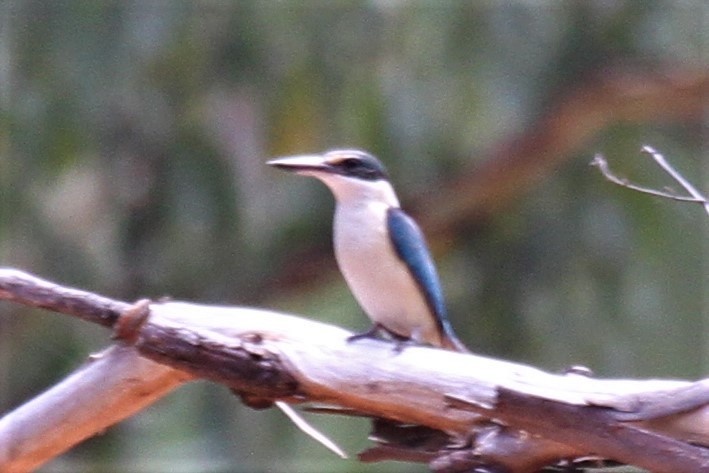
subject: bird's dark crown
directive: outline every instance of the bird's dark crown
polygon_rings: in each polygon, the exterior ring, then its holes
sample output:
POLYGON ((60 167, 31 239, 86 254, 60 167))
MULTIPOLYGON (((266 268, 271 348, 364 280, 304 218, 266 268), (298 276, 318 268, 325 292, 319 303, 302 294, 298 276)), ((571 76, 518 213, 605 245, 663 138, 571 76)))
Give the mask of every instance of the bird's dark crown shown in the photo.
POLYGON ((330 172, 336 173, 344 176, 353 177, 365 180, 384 180, 388 179, 386 168, 376 157, 362 150, 349 149, 343 150, 332 150, 324 154, 330 172))

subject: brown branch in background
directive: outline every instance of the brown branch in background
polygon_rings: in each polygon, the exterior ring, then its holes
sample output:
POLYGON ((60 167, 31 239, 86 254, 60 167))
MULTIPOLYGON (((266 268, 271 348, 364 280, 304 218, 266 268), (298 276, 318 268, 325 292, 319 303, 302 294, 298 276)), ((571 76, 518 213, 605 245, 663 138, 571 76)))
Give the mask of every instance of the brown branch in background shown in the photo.
POLYGON ((651 122, 663 120, 702 120, 706 113, 709 100, 709 73, 705 70, 682 70, 675 67, 666 70, 642 71, 619 68, 608 70, 601 67, 602 71, 561 97, 531 129, 519 136, 501 144, 482 160, 482 164, 473 167, 453 183, 448 183, 435 193, 427 197, 427 205, 421 207, 419 219, 429 234, 445 234, 463 222, 469 222, 492 215, 518 198, 562 163, 570 158, 604 128, 615 123, 627 121, 640 122, 651 122))
MULTIPOLYGON (((598 74, 585 80, 559 97, 540 119, 534 122, 531 128, 519 135, 503 139, 498 146, 481 158, 477 158, 452 182, 439 183, 432 192, 414 199, 405 199, 404 203, 421 225, 435 251, 439 243, 451 237, 457 228, 486 219, 513 203, 577 152, 605 128, 615 123, 632 121, 637 123, 676 120, 704 120, 709 101, 709 73, 705 70, 682 69, 674 66, 652 71, 623 68, 605 68, 601 66, 598 74)), ((266 287, 260 293, 266 294, 327 279, 335 268, 327 247, 313 245, 293 252, 293 257, 279 276, 272 278, 278 282, 278 287, 266 287)))

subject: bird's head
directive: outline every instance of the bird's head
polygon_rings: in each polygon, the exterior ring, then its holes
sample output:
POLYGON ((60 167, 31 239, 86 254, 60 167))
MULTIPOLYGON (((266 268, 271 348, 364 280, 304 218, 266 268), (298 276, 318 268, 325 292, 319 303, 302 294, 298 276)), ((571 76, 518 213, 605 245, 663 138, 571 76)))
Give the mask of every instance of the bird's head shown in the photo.
POLYGON ((320 179, 329 187, 339 202, 347 202, 356 199, 363 199, 383 201, 389 205, 398 206, 398 201, 388 180, 386 169, 378 159, 366 152, 354 149, 330 150, 324 154, 302 155, 275 159, 267 162, 271 166, 320 179))

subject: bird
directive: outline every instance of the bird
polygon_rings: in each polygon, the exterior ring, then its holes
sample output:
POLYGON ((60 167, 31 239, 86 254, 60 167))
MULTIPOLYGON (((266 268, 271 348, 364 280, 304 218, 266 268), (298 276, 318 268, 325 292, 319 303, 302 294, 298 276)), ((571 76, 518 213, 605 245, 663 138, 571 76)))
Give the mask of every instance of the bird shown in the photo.
POLYGON ((448 319, 439 277, 424 236, 416 222, 402 210, 384 165, 373 155, 358 149, 336 149, 320 154, 301 155, 272 159, 266 163, 276 168, 319 179, 331 190, 336 201, 333 225, 333 241, 336 260, 340 270, 354 297, 374 324, 368 331, 348 337, 350 341, 374 336, 383 331, 401 344, 409 341, 461 352, 469 352, 456 336, 448 319))

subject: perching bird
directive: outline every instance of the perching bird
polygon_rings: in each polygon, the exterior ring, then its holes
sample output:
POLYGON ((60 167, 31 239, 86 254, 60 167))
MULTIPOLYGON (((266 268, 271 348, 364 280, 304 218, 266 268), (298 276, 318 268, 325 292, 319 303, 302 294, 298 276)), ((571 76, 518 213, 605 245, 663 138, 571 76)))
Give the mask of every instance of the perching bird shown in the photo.
POLYGON ((346 149, 330 151, 320 155, 302 155, 271 160, 267 164, 303 175, 316 177, 328 186, 336 198, 333 239, 337 263, 355 297, 374 325, 366 332, 350 337, 353 339, 370 336, 383 329, 398 340, 411 340, 458 351, 468 351, 454 334, 446 315, 446 311, 438 275, 423 235, 415 221, 401 210, 398 199, 387 177, 386 170, 379 160, 364 151, 346 149))

